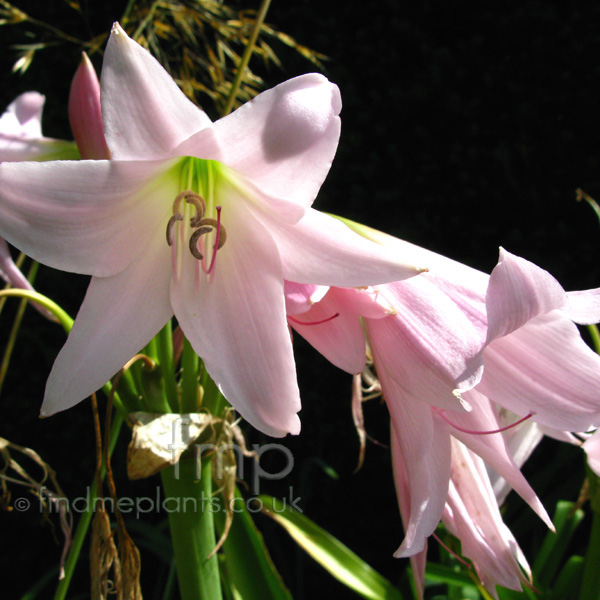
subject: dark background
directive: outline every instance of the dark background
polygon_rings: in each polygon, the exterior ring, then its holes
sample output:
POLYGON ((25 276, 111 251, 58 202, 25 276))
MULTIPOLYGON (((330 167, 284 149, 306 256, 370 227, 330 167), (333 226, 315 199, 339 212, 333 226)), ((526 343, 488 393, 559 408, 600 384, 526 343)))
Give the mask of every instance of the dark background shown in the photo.
MULTIPOLYGON (((499 245, 550 270, 568 290, 600 286, 598 256, 600 228, 590 207, 574 202, 577 186, 600 199, 600 168, 597 88, 600 80, 600 4, 542 0, 468 3, 382 1, 375 3, 274 0, 266 20, 308 46, 327 55, 326 75, 340 86, 343 102, 341 143, 334 166, 314 207, 355 219, 489 272, 496 263, 499 245)), ((298 369, 303 397, 303 434, 288 441, 297 463, 288 480, 261 491, 286 496, 291 485, 306 514, 335 534, 392 581, 401 582, 405 565, 391 556, 402 538, 387 449, 370 443, 363 471, 353 475, 359 449, 350 414, 350 378, 331 367, 297 338, 298 369)), ((29 309, 14 355, 14 365, 0 398, 0 436, 35 449, 56 469, 66 494, 72 497, 83 495, 92 473, 94 443, 88 402, 44 421, 37 419, 45 378, 64 337, 29 309)), ((79 48, 67 45, 41 53, 24 77, 9 73, 15 56, 8 46, 23 41, 23 29, 2 27, 0 31, 0 110, 21 92, 34 89, 47 95, 43 131, 49 137, 70 138, 65 112, 70 80, 79 60, 79 48)), ((57 563, 61 551, 37 513, 18 514, 0 513, 2 586, 16 598, 57 563)), ((258 516, 275 560, 296 597, 354 597, 298 551, 275 525, 258 516)), ((574 500, 583 477, 581 453, 549 443, 537 451, 526 471, 550 513, 558 497, 574 500)), ((35 285, 74 314, 85 290, 86 279, 43 268, 35 285)), ((507 518, 530 560, 545 529, 519 499, 510 497, 507 518)), ((19 4, 31 14, 76 32, 83 25, 66 3, 54 1, 43 11, 34 2, 19 4)), ((312 69, 310 64, 282 46, 273 44, 286 69, 263 72, 270 85, 312 69)), ((121 15, 125 2, 89 3, 92 34, 103 32, 121 15)), ((385 445, 389 438, 386 410, 375 400, 365 407, 368 432, 385 445)), ((159 480, 136 484, 121 483, 121 495, 151 495, 159 480)), ((153 565, 152 555, 143 573, 148 590, 159 584, 165 568, 153 565)), ((72 589, 86 597, 85 558, 72 589)), ((12 308, 6 307, 0 322, 2 344, 6 338, 12 308)), ((247 430, 251 442, 269 441, 258 433, 247 430)), ((14 498, 25 493, 13 486, 14 498)))

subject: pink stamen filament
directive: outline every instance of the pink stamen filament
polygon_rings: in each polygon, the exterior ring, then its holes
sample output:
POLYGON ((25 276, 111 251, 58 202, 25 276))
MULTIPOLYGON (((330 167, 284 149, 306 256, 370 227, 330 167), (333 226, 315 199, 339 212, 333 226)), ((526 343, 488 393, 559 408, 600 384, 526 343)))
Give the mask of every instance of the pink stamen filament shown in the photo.
MULTIPOLYGON (((207 275, 211 275, 214 271, 216 262, 216 257, 219 246, 220 237, 221 231, 221 206, 216 206, 217 216, 217 222, 216 231, 215 242, 213 246, 213 250, 209 267, 205 272, 207 275)), ((203 267, 204 270, 204 264, 203 267)))
POLYGON ((323 324, 332 320, 340 316, 340 315, 339 311, 333 315, 325 319, 319 321, 309 322, 303 322, 293 317, 288 315, 287 318, 293 322, 300 325, 304 325, 308 326, 317 325, 323 324))
POLYGON ((474 435, 487 435, 499 433, 509 430, 515 427, 534 416, 535 412, 531 412, 527 415, 514 423, 508 425, 495 430, 484 431, 470 430, 462 427, 453 422, 446 416, 444 411, 440 410, 436 410, 436 413, 445 421, 451 426, 461 432, 474 435))
POLYGON ((457 554, 452 550, 434 533, 432 533, 432 537, 450 554, 464 565, 470 570, 472 569, 472 565, 457 554))

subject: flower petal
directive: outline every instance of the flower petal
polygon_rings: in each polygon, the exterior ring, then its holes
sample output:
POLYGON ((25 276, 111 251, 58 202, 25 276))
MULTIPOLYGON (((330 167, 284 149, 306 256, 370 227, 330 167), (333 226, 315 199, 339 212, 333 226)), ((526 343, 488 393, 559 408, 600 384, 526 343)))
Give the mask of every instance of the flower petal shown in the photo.
MULTIPOLYGON (((467 371, 472 357, 477 355, 484 339, 485 331, 480 319, 466 313, 454 300, 454 296, 448 295, 425 275, 381 287, 386 298, 396 311, 396 315, 376 320, 366 319, 365 324, 370 345, 379 370, 384 367, 391 378, 409 394, 437 407, 460 410, 461 406, 455 392, 455 379, 467 371)), ((478 382, 482 371, 482 366, 469 372, 466 382, 471 386, 478 382)))
POLYGON ((520 416, 533 412, 535 422, 562 431, 587 431, 590 426, 600 424, 600 357, 583 342, 576 326, 557 310, 531 320, 509 335, 496 339, 486 347, 484 354, 484 374, 477 389, 499 405, 520 416))
POLYGON ((272 220, 269 229, 275 240, 282 259, 285 278, 291 281, 341 287, 357 287, 385 283, 413 276, 424 270, 425 265, 415 265, 404 262, 404 257, 356 234, 340 221, 310 208, 299 222, 292 224, 272 220))
POLYGON ((329 288, 326 286, 321 286, 306 284, 300 284, 293 282, 285 281, 284 286, 286 309, 287 315, 294 315, 306 312, 311 308, 313 304, 320 301, 327 292, 329 288))
POLYGON ((66 343, 57 357, 48 380, 41 415, 47 416, 75 405, 105 384, 122 366, 148 343, 173 315, 169 299, 169 281, 171 270, 171 254, 165 251, 165 243, 158 234, 149 248, 122 273, 108 278, 93 278, 66 343))
POLYGON ((0 237, 0 277, 7 283, 13 287, 28 290, 34 290, 31 284, 16 265, 12 259, 8 245, 4 239, 0 237))
POLYGON ((600 477, 600 430, 597 430, 582 446, 583 450, 586 452, 587 456, 588 465, 596 475, 600 477))
POLYGON ((314 304, 309 311, 289 319, 291 326, 319 352, 333 364, 345 371, 352 374, 360 373, 365 367, 366 350, 364 336, 358 314, 348 302, 343 289, 331 288, 322 300, 314 304))
POLYGON ((68 110, 71 129, 81 155, 82 159, 110 159, 110 154, 104 134, 101 107, 101 94, 100 85, 94 68, 85 51, 82 56, 82 60, 72 80, 69 97, 68 110))
POLYGON ((172 305, 183 332, 204 362, 208 372, 228 400, 245 419, 262 431, 276 437, 299 432, 300 424, 297 413, 300 409, 300 399, 290 337, 285 318, 283 279, 278 253, 266 229, 240 204, 229 210, 230 205, 223 202, 223 223, 227 230, 227 242, 218 252, 213 276, 207 276, 189 253, 184 253, 181 280, 174 278, 171 290, 172 305))
POLYGON ((296 77, 262 93, 227 116, 214 124, 214 132, 221 143, 222 161, 267 194, 307 206, 312 204, 330 168, 339 141, 341 100, 338 88, 321 75, 313 73, 296 77))
POLYGON ((385 376, 380 379, 392 421, 391 447, 395 482, 400 509, 405 531, 405 538, 393 556, 400 558, 414 555, 424 550, 427 538, 434 532, 441 518, 448 491, 450 472, 450 436, 446 425, 443 421, 433 418, 431 411, 420 402, 408 398, 396 384, 385 376))
POLYGON ((487 342, 511 333, 536 316, 564 307, 567 302, 566 293, 555 278, 546 271, 526 260, 511 254, 501 248, 499 262, 491 273, 486 300, 488 323, 487 342))
POLYGON ((45 101, 45 97, 37 92, 32 91, 21 94, 8 106, 6 110, 0 118, 0 134, 15 136, 26 138, 34 139, 42 137, 41 121, 43 108, 45 101))
POLYGON ((568 303, 566 308, 562 310, 568 318, 581 325, 588 325, 600 322, 600 288, 580 291, 567 292, 567 299, 568 303))
POLYGON ((0 234, 12 244, 39 262, 65 271, 102 276, 111 276, 123 270, 146 246, 158 223, 167 222, 173 199, 178 192, 177 180, 167 172, 173 167, 173 162, 75 161, 61 161, 44 163, 4 163, 0 165, 0 209, 2 213, 0 234))
POLYGON ((495 585, 498 584, 508 588, 520 590, 522 583, 528 583, 523 571, 531 578, 531 572, 522 552, 512 534, 503 522, 491 487, 483 461, 456 440, 452 440, 452 475, 448 495, 448 501, 443 520, 448 530, 460 539, 462 554, 472 560, 479 576, 486 589, 496 598, 495 585))
MULTIPOLYGON (((508 483, 532 508, 550 529, 554 529, 551 520, 539 499, 513 460, 505 444, 503 435, 499 433, 486 435, 470 434, 458 429, 451 429, 451 434, 478 455, 508 483)), ((465 393, 465 398, 473 407, 473 411, 469 413, 453 413, 451 420, 463 429, 480 432, 495 431, 501 427, 495 415, 489 400, 475 390, 465 393)))
POLYGON ((158 159, 172 156, 171 150, 192 134, 211 124, 210 119, 187 98, 164 68, 145 50, 128 36, 119 24, 115 22, 105 53, 101 77, 102 83, 102 108, 106 138, 113 157, 130 160, 143 159, 158 159))

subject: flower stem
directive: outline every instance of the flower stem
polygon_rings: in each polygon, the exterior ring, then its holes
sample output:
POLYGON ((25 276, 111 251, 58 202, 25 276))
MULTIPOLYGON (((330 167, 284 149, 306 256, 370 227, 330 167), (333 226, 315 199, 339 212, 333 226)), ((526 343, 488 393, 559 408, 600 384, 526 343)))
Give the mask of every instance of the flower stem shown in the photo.
POLYGON ((222 600, 218 558, 216 554, 208 558, 216 544, 213 514, 211 508, 212 486, 212 465, 209 457, 198 463, 201 473, 196 473, 197 461, 182 459, 178 465, 164 469, 161 473, 165 496, 164 504, 168 509, 168 516, 177 570, 181 600, 222 600))
POLYGON ((181 400, 182 412, 187 413, 195 413, 199 412, 198 392, 199 384, 198 375, 199 363, 199 359, 188 340, 184 337, 182 357, 181 364, 182 368, 181 385, 181 400))
MULTIPOLYGON (((0 393, 1 393, 10 362, 12 354, 20 328, 21 323, 27 306, 27 300, 23 299, 20 303, 5 347, 4 352, 0 366, 0 393)), ((28 275, 28 281, 33 285, 39 266, 39 262, 33 261, 30 267, 28 275)), ((22 252, 16 265, 20 268, 21 258, 25 256, 22 252)))
POLYGON ((73 320, 61 307, 45 296, 37 292, 23 289, 11 288, 12 289, 0 290, 0 297, 18 297, 33 301, 42 306, 52 313, 57 319, 67 333, 69 332, 73 324, 73 320))
POLYGON ((222 116, 228 115, 232 110, 244 73, 254 49, 258 35, 267 13, 271 0, 262 0, 256 19, 255 23, 246 47, 239 66, 225 107, 222 116))
POLYGON ((177 385, 175 377, 175 369, 173 355, 173 334, 171 320, 169 320, 156 337, 156 350, 158 361, 161 367, 164 381, 166 397, 172 412, 180 412, 180 408, 177 389, 177 385))

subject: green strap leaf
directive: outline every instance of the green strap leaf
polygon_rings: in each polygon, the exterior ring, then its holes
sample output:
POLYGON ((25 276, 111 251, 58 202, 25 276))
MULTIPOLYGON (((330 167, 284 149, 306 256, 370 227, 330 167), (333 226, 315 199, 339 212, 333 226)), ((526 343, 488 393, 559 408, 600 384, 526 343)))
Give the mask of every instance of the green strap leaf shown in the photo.
MULTIPOLYGON (((224 559, 221 565, 221 570, 224 583, 224 587, 229 587, 232 597, 247 600, 292 600, 292 596, 285 586, 270 557, 262 537, 246 507, 246 502, 236 487, 234 499, 235 505, 235 512, 231 528, 224 543, 221 555, 224 559)), ((221 535, 225 524, 225 511, 216 511, 214 516, 217 529, 221 535)))
POLYGON ((559 570, 568 546, 569 541, 584 517, 583 511, 575 507, 574 503, 565 501, 558 501, 553 519, 557 533, 548 532, 537 556, 533 568, 534 575, 537 576, 537 582, 545 589, 549 588, 559 570))
POLYGON ((305 516, 272 497, 261 495, 257 499, 262 505, 263 512, 281 525, 302 548, 337 579, 363 597, 372 600, 403 600, 400 591, 337 539, 305 516))

